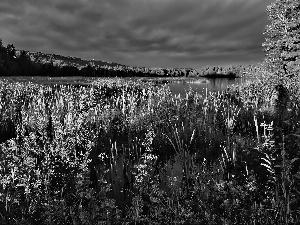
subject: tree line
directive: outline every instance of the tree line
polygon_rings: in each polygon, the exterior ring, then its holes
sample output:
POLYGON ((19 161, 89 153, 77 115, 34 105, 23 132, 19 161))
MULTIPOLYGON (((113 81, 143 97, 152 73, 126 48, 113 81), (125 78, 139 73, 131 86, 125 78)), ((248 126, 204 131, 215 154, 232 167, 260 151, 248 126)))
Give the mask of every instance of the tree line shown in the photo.
POLYGON ((81 66, 69 63, 60 59, 60 63, 56 63, 55 56, 51 59, 47 58, 42 59, 40 58, 31 57, 30 53, 23 50, 18 52, 12 43, 6 46, 8 47, 3 46, 2 40, 0 38, 0 76, 36 76, 59 77, 77 76, 90 77, 201 77, 205 76, 210 77, 240 77, 252 71, 254 67, 248 66, 207 66, 199 69, 185 68, 158 68, 134 67, 121 65, 114 63, 106 65, 95 65, 95 62, 92 60, 84 66, 81 66))

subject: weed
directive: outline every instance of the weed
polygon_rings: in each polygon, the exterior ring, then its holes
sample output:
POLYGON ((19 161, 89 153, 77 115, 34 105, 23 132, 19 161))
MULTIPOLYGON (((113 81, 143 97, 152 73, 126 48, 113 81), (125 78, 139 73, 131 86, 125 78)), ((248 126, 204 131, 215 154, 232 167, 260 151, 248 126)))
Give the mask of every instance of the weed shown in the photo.
POLYGON ((233 87, 220 93, 209 93, 204 97, 190 90, 183 96, 173 96, 166 85, 156 86, 155 82, 129 81, 108 79, 95 81, 91 87, 75 87, 67 86, 53 87, 22 83, 0 83, 0 125, 0 132, 7 135, 1 136, 0 153, 0 220, 7 224, 98 224, 102 223, 171 224, 275 224, 279 221, 283 224, 294 223, 297 219, 299 199, 299 123, 299 85, 296 80, 282 82, 283 87, 277 86, 278 82, 267 83, 264 78, 260 78, 255 82, 233 87), (269 93, 278 87, 276 101, 269 93), (285 88, 289 89, 288 96, 279 94, 285 88))

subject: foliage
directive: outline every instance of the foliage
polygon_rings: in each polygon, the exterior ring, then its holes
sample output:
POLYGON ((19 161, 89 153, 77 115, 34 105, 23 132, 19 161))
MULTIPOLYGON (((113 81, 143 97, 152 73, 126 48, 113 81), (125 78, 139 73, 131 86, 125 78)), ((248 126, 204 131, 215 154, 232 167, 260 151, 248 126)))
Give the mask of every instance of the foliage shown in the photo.
POLYGON ((271 19, 271 24, 266 27, 265 33, 268 37, 263 45, 264 49, 267 54, 267 59, 268 65, 273 73, 274 73, 278 76, 281 74, 288 77, 293 76, 299 74, 300 66, 299 56, 300 52, 300 4, 298 0, 276 0, 275 2, 268 6, 267 10, 270 21, 271 19))
POLYGON ((263 223, 268 224, 292 222, 297 220, 297 210, 299 186, 299 152, 293 151, 300 146, 299 135, 300 108, 298 82, 291 80, 285 82, 289 89, 290 101, 285 112, 281 143, 275 137, 278 128, 274 121, 277 113, 268 94, 274 87, 262 79, 256 82, 238 86, 219 93, 211 93, 205 98, 190 90, 182 97, 172 95, 166 86, 157 87, 150 83, 127 81, 120 79, 97 80, 91 88, 84 87, 58 86, 51 87, 26 83, 9 83, 5 81, 0 84, 1 124, 7 124, 0 129, 14 133, 9 137, 4 138, 0 147, 1 157, 1 185, 0 206, 1 219, 4 224, 76 224, 119 223, 162 224, 170 223, 179 224, 212 224, 233 223, 238 224, 263 223))

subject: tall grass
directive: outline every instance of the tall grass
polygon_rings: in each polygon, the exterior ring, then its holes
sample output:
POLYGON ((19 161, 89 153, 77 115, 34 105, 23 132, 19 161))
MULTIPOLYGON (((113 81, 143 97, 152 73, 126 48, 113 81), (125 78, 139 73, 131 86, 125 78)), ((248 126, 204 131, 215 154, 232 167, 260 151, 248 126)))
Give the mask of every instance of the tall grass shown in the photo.
POLYGON ((3 223, 20 224, 97 224, 107 222, 117 224, 130 222, 144 224, 152 223, 161 224, 171 223, 178 224, 286 224, 296 222, 298 210, 296 206, 299 202, 299 174, 297 164, 300 152, 294 151, 299 145, 299 108, 297 83, 286 84, 290 90, 290 101, 283 117, 284 123, 274 123, 279 116, 271 94, 274 87, 261 80, 236 87, 217 93, 208 93, 204 98, 190 89, 184 96, 174 96, 166 85, 156 86, 154 82, 126 81, 119 79, 97 80, 91 87, 53 86, 35 85, 31 83, 12 83, 4 82, 0 84, 1 133, 8 133, 1 139, 0 152, 1 156, 0 219, 3 223), (281 140, 275 137, 280 128, 281 140))

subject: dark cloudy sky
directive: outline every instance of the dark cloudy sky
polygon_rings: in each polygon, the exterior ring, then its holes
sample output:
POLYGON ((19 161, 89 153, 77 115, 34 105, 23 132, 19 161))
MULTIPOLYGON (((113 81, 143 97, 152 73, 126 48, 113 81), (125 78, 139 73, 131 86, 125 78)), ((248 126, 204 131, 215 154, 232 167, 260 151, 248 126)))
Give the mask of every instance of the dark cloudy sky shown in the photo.
POLYGON ((0 0, 0 37, 5 45, 12 43, 18 49, 73 56, 88 59, 96 59, 115 62, 133 66, 162 67, 187 67, 198 68, 207 65, 247 64, 262 61, 264 57, 261 45, 265 37, 263 33, 265 26, 269 23, 266 13, 266 8, 273 0, 0 0))

